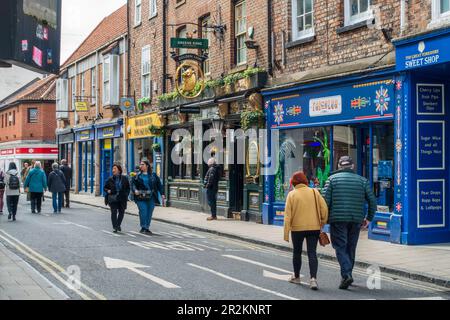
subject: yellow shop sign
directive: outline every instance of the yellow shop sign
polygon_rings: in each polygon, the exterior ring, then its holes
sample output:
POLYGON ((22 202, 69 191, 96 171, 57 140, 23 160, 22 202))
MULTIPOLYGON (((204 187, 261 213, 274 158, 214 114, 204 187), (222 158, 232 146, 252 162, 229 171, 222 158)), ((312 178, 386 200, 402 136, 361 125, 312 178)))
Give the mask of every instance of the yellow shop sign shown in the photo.
POLYGON ((158 127, 162 127, 161 122, 157 113, 151 113, 149 114, 141 115, 133 117, 127 118, 127 139, 133 139, 140 138, 149 137, 153 136, 148 127, 152 125, 158 127))

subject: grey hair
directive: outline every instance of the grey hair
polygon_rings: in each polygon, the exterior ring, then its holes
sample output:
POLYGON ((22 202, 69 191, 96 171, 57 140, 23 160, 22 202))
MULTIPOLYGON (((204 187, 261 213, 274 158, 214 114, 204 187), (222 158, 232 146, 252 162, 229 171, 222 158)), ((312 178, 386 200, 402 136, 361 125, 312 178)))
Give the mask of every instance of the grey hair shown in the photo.
POLYGON ((67 164, 67 160, 66 159, 62 159, 61 162, 62 165, 66 165, 67 164))
POLYGON ((56 162, 52 164, 52 169, 54 170, 58 170, 59 168, 59 164, 56 162))
POLYGON ((216 164, 216 159, 214 158, 210 158, 208 161, 207 165, 208 163, 208 165, 212 165, 216 164))
POLYGON ((338 164, 338 168, 339 170, 343 169, 347 169, 354 170, 354 164, 341 166, 341 165, 338 164))
POLYGON ((40 161, 36 161, 34 165, 35 168, 41 168, 42 166, 41 167, 41 162, 40 161))

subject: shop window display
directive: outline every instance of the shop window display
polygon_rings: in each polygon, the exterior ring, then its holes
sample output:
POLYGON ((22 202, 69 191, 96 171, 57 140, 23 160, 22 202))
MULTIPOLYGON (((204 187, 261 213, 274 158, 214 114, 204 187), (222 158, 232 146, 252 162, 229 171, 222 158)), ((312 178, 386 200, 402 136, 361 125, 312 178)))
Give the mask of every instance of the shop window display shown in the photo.
POLYGON ((291 188, 290 183, 290 179, 294 172, 303 170, 310 182, 310 186, 315 187, 322 188, 329 176, 330 172, 330 160, 331 156, 329 143, 330 131, 330 127, 322 127, 320 128, 313 128, 286 130, 280 131, 279 159, 275 176, 275 195, 276 201, 285 201, 287 195, 291 188))

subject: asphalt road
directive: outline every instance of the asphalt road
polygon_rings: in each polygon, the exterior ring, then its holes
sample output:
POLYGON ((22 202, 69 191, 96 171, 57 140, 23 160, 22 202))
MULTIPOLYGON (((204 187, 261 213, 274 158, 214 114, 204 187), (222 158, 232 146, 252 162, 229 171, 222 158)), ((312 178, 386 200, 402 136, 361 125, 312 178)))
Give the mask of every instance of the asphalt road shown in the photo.
MULTIPOLYGON (((339 290, 339 269, 337 263, 319 259, 318 291, 311 291, 307 285, 297 285, 286 282, 292 270, 291 253, 172 225, 153 221, 151 226, 154 236, 139 235, 138 217, 126 215, 122 227, 123 232, 117 235, 112 233, 109 211, 76 204, 70 209, 64 209, 62 214, 53 215, 50 200, 45 201, 41 215, 32 215, 28 204, 22 196, 16 222, 8 222, 6 215, 0 216, 0 242, 33 266, 37 271, 62 290, 72 299, 170 299, 235 300, 316 299, 450 299, 450 293, 443 288, 382 273, 380 277, 369 270, 356 269, 354 273, 355 283, 349 290, 339 290)), ((309 280, 307 257, 303 256, 302 281, 306 284, 309 280)))

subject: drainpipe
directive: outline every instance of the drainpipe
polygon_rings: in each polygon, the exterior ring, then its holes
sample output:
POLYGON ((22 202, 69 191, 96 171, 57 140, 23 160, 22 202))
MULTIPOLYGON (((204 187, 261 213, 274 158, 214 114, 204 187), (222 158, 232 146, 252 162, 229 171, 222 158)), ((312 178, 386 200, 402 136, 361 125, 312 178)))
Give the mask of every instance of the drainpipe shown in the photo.
POLYGON ((268 17, 267 15, 268 27, 268 32, 267 36, 268 36, 267 42, 268 46, 268 52, 267 50, 268 56, 268 75, 273 76, 272 54, 272 0, 267 0, 267 11, 268 17))
POLYGON ((162 93, 166 93, 167 89, 166 85, 167 71, 167 42, 167 18, 168 2, 169 1, 165 0, 163 2, 163 78, 162 89, 162 93))
POLYGON ((403 35, 406 30, 408 26, 407 9, 407 4, 408 6, 407 0, 401 0, 400 7, 401 12, 400 15, 400 34, 403 35))
POLYGON ((130 27, 130 18, 129 1, 127 1, 127 46, 127 89, 126 91, 128 96, 128 92, 130 92, 130 50, 131 46, 130 27))

